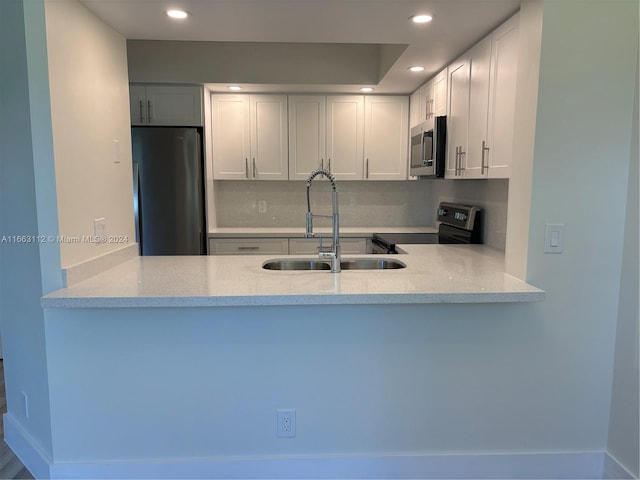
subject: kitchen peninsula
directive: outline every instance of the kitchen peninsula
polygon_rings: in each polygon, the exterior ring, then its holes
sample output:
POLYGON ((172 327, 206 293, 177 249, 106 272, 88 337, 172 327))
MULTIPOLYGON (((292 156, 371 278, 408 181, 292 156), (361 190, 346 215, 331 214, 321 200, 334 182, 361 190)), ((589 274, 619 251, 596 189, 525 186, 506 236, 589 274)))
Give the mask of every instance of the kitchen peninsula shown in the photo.
MULTIPOLYGON (((135 258, 76 285, 46 295, 42 300, 42 306, 46 308, 171 307, 206 307, 260 305, 414 304, 534 302, 544 300, 544 292, 504 272, 503 253, 483 245, 406 245, 401 247, 409 254, 393 256, 407 267, 395 270, 369 270, 347 271, 337 274, 324 271, 269 271, 262 269, 262 264, 273 257, 256 255, 246 256, 143 257, 135 258)), ((356 258, 371 257, 357 254, 356 258)))

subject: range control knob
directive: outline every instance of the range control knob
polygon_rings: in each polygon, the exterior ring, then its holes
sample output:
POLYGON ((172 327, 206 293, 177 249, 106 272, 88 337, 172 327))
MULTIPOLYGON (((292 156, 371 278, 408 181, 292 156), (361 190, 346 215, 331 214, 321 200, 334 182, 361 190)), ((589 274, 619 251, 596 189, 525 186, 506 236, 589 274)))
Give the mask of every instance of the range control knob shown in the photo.
POLYGON ((438 215, 441 216, 447 216, 447 210, 442 208, 439 208, 438 211, 438 215))
POLYGON ((457 220, 464 221, 467 219, 467 215, 464 213, 460 212, 456 212, 454 216, 455 219, 457 220))

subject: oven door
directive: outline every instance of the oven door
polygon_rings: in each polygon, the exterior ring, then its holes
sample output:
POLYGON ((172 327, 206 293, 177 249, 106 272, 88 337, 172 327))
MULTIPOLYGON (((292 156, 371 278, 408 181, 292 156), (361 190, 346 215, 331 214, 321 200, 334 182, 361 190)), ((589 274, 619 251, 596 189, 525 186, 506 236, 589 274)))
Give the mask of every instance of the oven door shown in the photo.
POLYGON ((439 225, 438 238, 438 243, 443 244, 468 244, 475 243, 471 231, 442 223, 439 225))

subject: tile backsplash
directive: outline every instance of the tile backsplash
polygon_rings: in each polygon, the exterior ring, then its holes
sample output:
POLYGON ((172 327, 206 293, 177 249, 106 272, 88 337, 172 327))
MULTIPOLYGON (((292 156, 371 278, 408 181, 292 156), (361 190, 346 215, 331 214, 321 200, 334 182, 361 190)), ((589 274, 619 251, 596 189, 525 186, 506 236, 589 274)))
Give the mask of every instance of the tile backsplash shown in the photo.
MULTIPOLYGON (((484 241, 493 247, 504 250, 506 234, 506 219, 508 180, 472 180, 462 181, 436 179, 400 182, 394 181, 346 181, 337 183, 340 219, 340 225, 354 227, 381 226, 435 226, 435 211, 440 201, 452 201, 477 205, 485 208, 484 241)), ((304 182, 290 181, 215 181, 208 185, 213 190, 214 210, 209 212, 209 226, 214 227, 288 227, 305 225, 306 201, 306 186, 304 182), (266 212, 261 213, 260 205, 266 206, 266 212)), ((311 206, 314 213, 331 213, 331 189, 325 180, 315 179, 311 187, 311 206)))

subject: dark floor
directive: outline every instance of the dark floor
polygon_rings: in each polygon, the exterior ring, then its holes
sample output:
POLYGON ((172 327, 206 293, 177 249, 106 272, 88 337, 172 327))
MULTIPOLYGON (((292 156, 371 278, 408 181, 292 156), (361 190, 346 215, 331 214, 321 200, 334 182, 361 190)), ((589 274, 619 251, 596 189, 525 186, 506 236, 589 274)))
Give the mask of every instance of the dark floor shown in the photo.
POLYGON ((17 479, 35 479, 28 470, 20 461, 4 441, 3 415, 7 412, 7 408, 5 388, 3 360, 0 359, 0 480, 17 479))

